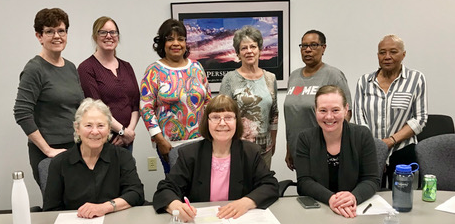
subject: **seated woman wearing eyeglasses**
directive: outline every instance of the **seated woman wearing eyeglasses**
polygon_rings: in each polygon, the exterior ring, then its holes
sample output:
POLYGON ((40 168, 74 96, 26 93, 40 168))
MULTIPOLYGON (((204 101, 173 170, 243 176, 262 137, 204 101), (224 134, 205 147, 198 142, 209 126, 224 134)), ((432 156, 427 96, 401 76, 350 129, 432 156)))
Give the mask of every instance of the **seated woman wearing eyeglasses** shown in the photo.
POLYGON ((113 117, 111 129, 114 135, 110 143, 126 148, 131 152, 133 148, 133 142, 135 138, 135 130, 139 117, 139 102, 140 94, 135 74, 131 65, 127 62, 116 57, 116 48, 120 40, 120 33, 116 22, 111 18, 103 16, 95 21, 93 25, 92 39, 96 44, 96 52, 80 64, 78 68, 82 88, 86 97, 102 100, 111 110, 113 117))
POLYGON ((297 188, 299 195, 308 195, 328 205, 337 214, 352 218, 356 216, 356 206, 374 195, 379 187, 379 174, 375 143, 371 133, 367 127, 349 123, 344 119, 348 111, 348 106, 344 92, 339 86, 328 85, 320 88, 317 92, 315 98, 315 108, 318 127, 306 129, 299 134, 296 147, 297 149, 295 162, 298 184, 297 188))
POLYGON ((45 193, 43 199, 43 210, 47 211, 54 210, 78 210, 77 216, 83 218, 90 218, 102 216, 109 213, 144 204, 144 195, 143 186, 138 176, 134 158, 126 149, 108 143, 111 128, 112 116, 107 106, 100 100, 94 100, 90 98, 86 98, 76 112, 74 124, 74 139, 77 144, 66 152, 62 153, 54 158, 50 164, 48 178, 45 193))
POLYGON ((204 113, 200 128, 201 133, 205 139, 182 147, 177 162, 165 179, 159 182, 158 186, 153 199, 154 207, 157 212, 170 212, 180 210, 180 218, 186 222, 194 219, 197 210, 182 202, 184 195, 192 202, 224 201, 231 200, 229 204, 219 208, 218 218, 238 218, 250 209, 257 208, 266 208, 278 199, 278 182, 274 176, 274 172, 269 170, 261 156, 260 152, 261 147, 248 141, 240 140, 243 130, 238 107, 236 102, 226 95, 219 95, 210 101, 204 113))

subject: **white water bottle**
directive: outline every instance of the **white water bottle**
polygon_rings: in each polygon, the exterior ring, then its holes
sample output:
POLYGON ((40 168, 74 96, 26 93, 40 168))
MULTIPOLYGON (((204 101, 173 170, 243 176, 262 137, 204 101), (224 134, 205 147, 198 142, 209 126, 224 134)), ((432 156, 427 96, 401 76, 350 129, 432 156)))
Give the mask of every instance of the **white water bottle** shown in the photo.
POLYGON ((12 174, 13 178, 12 197, 11 195, 12 205, 13 224, 31 224, 30 207, 29 197, 24 180, 24 173, 21 171, 17 171, 12 174))

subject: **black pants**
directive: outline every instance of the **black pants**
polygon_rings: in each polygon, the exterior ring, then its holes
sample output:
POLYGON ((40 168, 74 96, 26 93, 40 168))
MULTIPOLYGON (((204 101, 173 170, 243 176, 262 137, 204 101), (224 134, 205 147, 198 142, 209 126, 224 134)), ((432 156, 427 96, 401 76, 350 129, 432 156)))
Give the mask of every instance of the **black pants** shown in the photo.
MULTIPOLYGON (((39 162, 48 157, 38 148, 38 147, 31 142, 28 142, 30 164, 32 169, 34 178, 39 186, 40 186, 39 174, 38 167, 39 162)), ((50 145, 50 147, 57 149, 63 148, 68 149, 72 147, 75 143, 74 142, 70 142, 68 143, 60 144, 50 145)))
POLYGON ((387 186, 391 191, 392 187, 393 179, 393 174, 395 171, 396 165, 403 164, 408 165, 414 162, 417 162, 415 150, 415 144, 410 144, 399 150, 394 152, 390 157, 389 160, 389 164, 386 168, 386 171, 383 176, 382 181, 382 188, 386 188, 386 179, 387 177, 388 186, 387 186))

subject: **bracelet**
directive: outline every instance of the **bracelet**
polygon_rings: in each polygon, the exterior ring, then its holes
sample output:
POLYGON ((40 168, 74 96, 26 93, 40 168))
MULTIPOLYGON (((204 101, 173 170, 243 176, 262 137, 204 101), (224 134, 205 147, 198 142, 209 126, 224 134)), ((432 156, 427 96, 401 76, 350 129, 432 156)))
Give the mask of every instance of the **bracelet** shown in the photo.
POLYGON ((394 145, 396 145, 397 142, 393 136, 390 136, 391 140, 392 138, 393 144, 394 145))
POLYGON ((110 203, 113 207, 113 212, 117 211, 116 210, 116 204, 114 200, 109 200, 110 203))

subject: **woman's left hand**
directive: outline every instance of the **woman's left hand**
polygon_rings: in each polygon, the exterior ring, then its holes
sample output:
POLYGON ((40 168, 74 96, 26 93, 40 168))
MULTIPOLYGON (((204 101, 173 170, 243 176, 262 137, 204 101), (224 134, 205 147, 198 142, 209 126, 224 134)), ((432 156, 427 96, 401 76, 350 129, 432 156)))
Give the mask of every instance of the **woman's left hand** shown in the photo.
POLYGON ((86 218, 90 219, 95 217, 99 217, 104 215, 108 213, 113 209, 112 205, 108 202, 100 204, 88 203, 89 202, 86 203, 80 207, 79 207, 78 211, 77 216, 81 218, 86 218))
POLYGON ((349 207, 338 207, 339 212, 342 213, 339 215, 342 215, 347 218, 352 218, 356 217, 356 208, 352 206, 347 206, 349 207))
POLYGON ((135 134, 134 130, 130 129, 131 128, 126 128, 124 131, 124 133, 123 138, 122 138, 125 145, 128 145, 132 143, 130 142, 133 142, 135 138, 135 134))
POLYGON ((244 198, 239 199, 219 208, 219 213, 218 211, 217 217, 221 219, 223 218, 228 219, 233 217, 235 219, 241 216, 246 213, 249 209, 253 209, 257 207, 256 206, 255 202, 251 199, 247 197, 242 197, 244 198))
POLYGON ((395 144, 391 138, 390 137, 382 139, 383 142, 387 144, 385 145, 387 145, 389 150, 392 149, 395 144))

